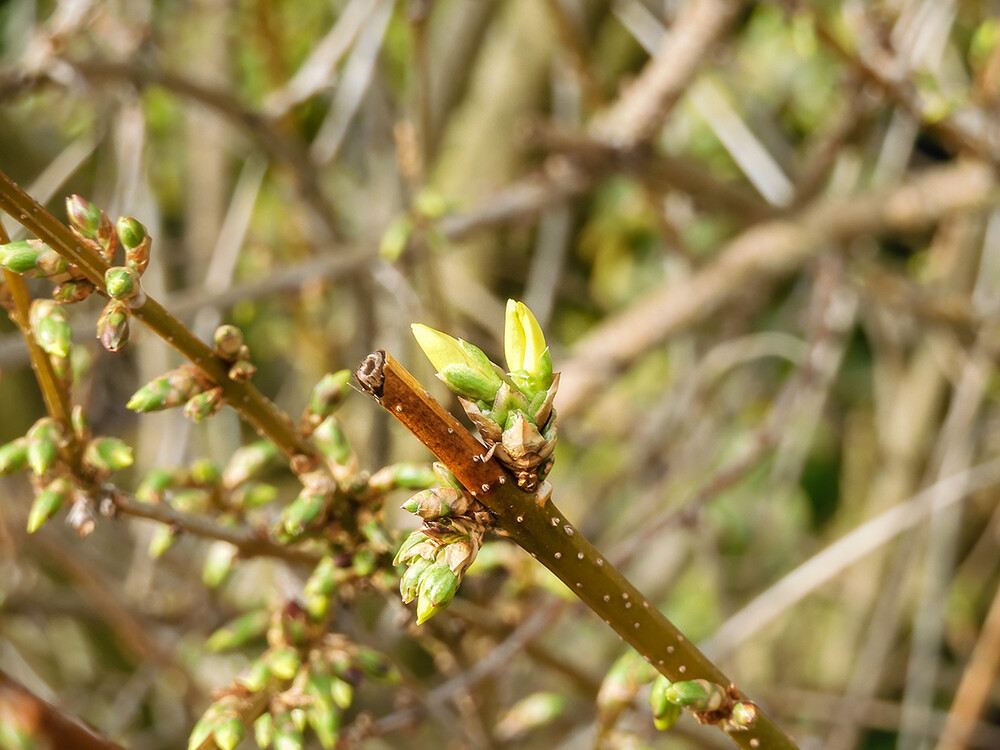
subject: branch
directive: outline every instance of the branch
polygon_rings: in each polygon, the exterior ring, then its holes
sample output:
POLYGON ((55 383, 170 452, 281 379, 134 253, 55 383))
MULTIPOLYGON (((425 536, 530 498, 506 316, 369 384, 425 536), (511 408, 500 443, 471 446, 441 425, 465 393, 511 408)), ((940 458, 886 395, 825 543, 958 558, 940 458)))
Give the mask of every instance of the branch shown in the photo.
POLYGON ((624 311, 596 327, 576 345, 574 356, 564 365, 560 387, 560 413, 563 417, 583 407, 596 389, 612 375, 667 337, 707 319, 748 288, 793 273, 822 250, 855 237, 895 230, 906 231, 927 227, 949 213, 985 210, 997 202, 997 177, 992 169, 981 163, 962 163, 930 170, 892 190, 871 192, 847 199, 828 198, 814 202, 799 213, 757 225, 734 238, 721 249, 714 260, 692 277, 664 283, 624 311))
POLYGON ((16 737, 24 737, 28 742, 23 747, 35 747, 34 740, 42 739, 44 747, 59 748, 72 748, 76 750, 125 750, 121 746, 97 734, 83 724, 36 696, 0 670, 0 725, 16 737))
MULTIPOLYGON (((288 457, 299 454, 318 459, 315 449, 300 435, 292 420, 249 383, 231 380, 223 363, 210 348, 151 296, 144 304, 130 311, 133 316, 140 320, 202 371, 218 386, 222 388, 226 402, 230 405, 260 433, 270 439, 288 457)), ((108 266, 97 254, 84 247, 68 228, 29 196, 0 170, 0 210, 5 211, 42 241, 80 269, 85 276, 102 294, 106 294, 104 276, 108 266)))
POLYGON ((659 131, 673 106, 686 91, 709 51, 744 5, 736 0, 697 0, 687 4, 654 56, 637 78, 612 107, 596 119, 592 130, 598 138, 620 147, 631 148, 649 140, 659 131))
MULTIPOLYGON (((384 350, 379 350, 367 357, 356 373, 358 383, 438 457, 468 490, 491 512, 499 528, 564 582, 585 604, 608 623, 626 641, 672 681, 704 679, 725 687, 732 682, 595 549, 548 498, 519 490, 515 479, 496 460, 482 456, 484 448, 460 423, 435 401, 421 384, 384 350)), ((761 711, 751 727, 740 731, 726 731, 736 744, 745 748, 791 749, 797 746, 761 711)))
POLYGON ((189 534, 203 538, 228 542, 239 550, 241 557, 246 558, 263 556, 281 559, 290 562, 313 566, 322 558, 321 554, 302 549, 292 548, 274 541, 262 530, 224 526, 202 515, 180 513, 166 503, 143 503, 116 489, 111 489, 107 494, 118 511, 125 515, 157 521, 189 534))

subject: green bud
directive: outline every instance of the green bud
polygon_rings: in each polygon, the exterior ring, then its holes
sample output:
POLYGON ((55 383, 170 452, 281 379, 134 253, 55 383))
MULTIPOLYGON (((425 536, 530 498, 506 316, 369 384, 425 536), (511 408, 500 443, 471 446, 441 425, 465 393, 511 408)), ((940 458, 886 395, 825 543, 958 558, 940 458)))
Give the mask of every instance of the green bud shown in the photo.
POLYGON ((310 674, 306 689, 306 695, 311 699, 311 703, 306 712, 307 720, 323 748, 331 748, 335 747, 341 723, 341 715, 331 701, 331 692, 332 678, 325 674, 310 674))
POLYGON ((236 508, 247 509, 257 508, 272 502, 278 497, 278 489, 272 485, 258 482, 245 482, 230 493, 230 503, 236 508))
POLYGON ((726 697, 725 689, 718 685, 703 679, 675 682, 670 685, 663 691, 667 700, 679 706, 698 711, 712 711, 722 705, 726 697))
POLYGON ((52 299, 62 304, 69 304, 79 302, 90 296, 94 291, 94 287, 89 281, 83 280, 62 281, 54 287, 52 293, 52 299))
POLYGON ((484 353, 473 345, 421 324, 413 324, 411 328, 418 343, 432 364, 438 371, 438 375, 452 390, 460 395, 481 400, 491 400, 503 382, 484 353))
POLYGON ((418 214, 428 218, 434 219, 439 218, 445 214, 449 208, 448 200, 438 191, 429 187, 424 187, 416 195, 414 201, 414 207, 418 214))
POLYGON ((202 569, 202 581, 209 588, 216 588, 225 582, 231 572, 235 558, 238 553, 238 549, 230 543, 223 541, 214 541, 209 546, 202 569))
POLYGON ((232 650, 240 647, 252 640, 263 636, 267 631, 270 621, 270 613, 266 610, 256 610, 239 616, 214 632, 207 641, 206 645, 209 650, 215 652, 232 650))
POLYGON ((393 565, 397 566, 402 564, 412 557, 412 550, 417 545, 428 541, 428 538, 422 529, 416 529, 410 533, 401 545, 394 558, 393 565))
POLYGON ((164 491, 180 484, 185 480, 184 473, 178 470, 156 468, 147 472, 136 491, 136 499, 145 503, 154 503, 163 501, 164 491))
POLYGON ((214 740, 220 750, 233 750, 243 740, 245 732, 244 726, 238 717, 233 716, 224 719, 216 725, 214 732, 214 740))
POLYGON ((385 655, 373 649, 362 646, 358 650, 356 663, 363 673, 373 678, 393 682, 399 680, 399 674, 385 655))
POLYGON ((211 493, 202 488, 184 488, 177 491, 172 495, 170 503, 173 508, 179 512, 190 514, 198 514, 206 512, 211 504, 211 493))
POLYGON ((235 451, 223 472, 223 485, 232 488, 250 479, 256 478, 276 463, 279 456, 278 448, 269 441, 264 440, 252 443, 235 451))
POLYGON ((79 195, 75 194, 66 199, 66 210, 70 225, 82 236, 88 239, 97 240, 101 222, 102 211, 94 204, 79 195))
POLYGON ((205 419, 211 417, 220 410, 224 402, 222 387, 216 387, 195 395, 186 402, 184 410, 185 416, 195 423, 199 423, 205 419))
POLYGON ((65 478, 57 478, 48 484, 35 498, 31 507, 27 524, 28 533, 34 533, 49 519, 56 513, 69 498, 72 492, 72 485, 65 478))
POLYGON ((105 349, 110 352, 115 353, 122 350, 129 339, 129 319, 128 308, 123 302, 116 300, 111 300, 104 307, 97 323, 97 337, 105 349))
POLYGON ((209 737, 213 734, 216 723, 215 711, 213 711, 215 705, 213 704, 206 712, 206 714, 196 723, 189 736, 188 750, 198 750, 209 737))
POLYGON ((335 417, 329 416, 315 429, 311 437, 313 442, 323 455, 335 463, 343 465, 350 462, 352 455, 352 451, 347 439, 335 417))
POLYGON ((50 299, 34 299, 31 305, 29 317, 31 326, 39 346, 50 355, 64 358, 69 356, 72 334, 64 309, 54 301, 50 299))
POLYGON ((268 712, 260 715, 254 723, 254 730, 255 740, 259 748, 263 749, 268 747, 273 741, 275 732, 275 728, 273 716, 268 712))
POLYGON ((271 675, 271 670, 267 663, 262 659, 256 659, 237 680, 251 692, 259 692, 265 688, 270 681, 271 675))
POLYGON ((412 220, 406 213, 398 215, 391 220, 383 235, 380 243, 379 252, 380 257, 389 263, 395 263, 402 255, 408 244, 414 228, 412 220))
POLYGON ((746 730, 752 727, 756 722, 758 715, 758 709, 756 705, 750 702, 736 702, 733 707, 729 719, 731 724, 739 730, 746 730))
POLYGON ((336 589, 339 570, 332 556, 327 555, 317 564, 305 585, 304 590, 305 595, 330 596, 336 589))
POLYGON ((267 653, 266 658, 269 667, 272 673, 281 680, 291 680, 296 674, 301 664, 301 660, 298 651, 291 647, 278 647, 272 649, 267 653))
POLYGON ((665 691, 670 685, 669 681, 663 674, 658 674, 652 684, 649 697, 649 701, 655 726, 661 731, 670 728, 679 718, 681 711, 681 707, 669 701, 666 696, 665 691))
MULTIPOLYGON (((464 491, 464 487, 450 470, 442 463, 437 462, 432 463, 432 469, 437 482, 443 487, 449 487, 464 491)), ((428 482, 425 486, 433 484, 433 482, 428 482)))
POLYGON ((28 440, 25 438, 18 438, 0 447, 0 476, 8 475, 26 468, 28 464, 28 440))
POLYGON ((119 238, 123 246, 127 249, 137 248, 148 239, 148 234, 144 225, 135 219, 130 217, 119 217, 116 227, 119 238))
POLYGON ((437 377, 448 386, 448 388, 458 395, 467 398, 482 401, 489 401, 493 399, 499 386, 491 377, 484 375, 482 370, 470 367, 464 364, 450 364, 437 373, 437 377))
POLYGON ((244 342, 243 333, 239 328, 233 325, 226 324, 218 327, 215 331, 213 338, 213 347, 216 354, 221 358, 227 361, 232 361, 236 359, 239 354, 244 342))
POLYGON ((419 515, 423 520, 431 521, 452 515, 461 516, 469 509, 469 499, 462 491, 449 487, 441 487, 428 489, 418 493, 410 498, 401 506, 404 510, 419 515))
POLYGON ((140 278, 138 273, 134 268, 122 267, 112 267, 105 272, 105 283, 108 295, 113 299, 122 300, 137 300, 142 293, 140 278))
POLYGON ((190 470, 190 480, 196 484, 207 487, 214 488, 220 485, 222 476, 221 469, 215 461, 207 458, 196 459, 191 465, 190 470))
POLYGON ((320 518, 326 506, 327 496, 303 490, 295 500, 285 508, 282 514, 282 527, 286 533, 295 536, 301 534, 320 518))
POLYGON ((370 549, 362 548, 354 554, 352 562, 352 570, 357 577, 364 579, 371 577, 379 567, 379 561, 377 553, 370 549))
POLYGON ((173 546, 179 536, 179 532, 173 527, 165 524, 161 524, 156 526, 150 539, 147 551, 150 558, 155 559, 159 558, 173 546))
POLYGON ((658 673, 656 669, 633 650, 628 649, 614 662, 603 680, 597 696, 597 706, 602 724, 609 725, 614 723, 615 719, 626 707, 630 705, 642 686, 654 680, 658 673))
POLYGON ((304 742, 302 729, 296 723, 294 710, 276 717, 273 742, 275 750, 303 750, 304 742))
POLYGON ((112 437, 98 437, 88 443, 85 450, 83 460, 85 464, 101 474, 108 474, 131 466, 133 462, 133 455, 132 448, 120 439, 112 437))
POLYGON ((89 439, 90 431, 90 423, 85 411, 81 405, 76 405, 71 409, 70 420, 73 433, 77 440, 84 442, 89 439))
MULTIPOLYGON (((546 349, 546 345, 543 333, 536 319, 527 306, 522 303, 509 299, 506 307, 504 341, 504 350, 508 368, 511 373, 522 371, 532 374, 539 374, 540 361, 546 349)), ((551 371, 551 362, 548 367, 551 371)))
POLYGON ((23 240, 0 245, 0 267, 17 274, 29 274, 36 270, 40 258, 43 252, 51 249, 39 240, 23 240))
POLYGON ((562 695, 552 692, 537 692, 520 700, 504 713, 498 722, 496 730, 499 739, 503 742, 509 742, 524 735, 533 730, 546 725, 560 717, 566 709, 566 700, 562 695))
POLYGON ((247 359, 239 359, 232 364, 227 373, 228 377, 232 380, 238 382, 249 382, 258 369, 252 362, 247 359))
POLYGON ((458 589, 459 578, 449 567, 434 565, 425 571, 420 581, 418 588, 417 625, 422 624, 450 603, 458 589))
POLYGON ((150 412, 173 407, 185 402, 201 390, 192 373, 191 369, 187 367, 182 367, 171 371, 151 381, 139 389, 131 398, 126 406, 132 410, 142 412, 150 412))
POLYGON ((403 603, 409 603, 415 599, 417 595, 420 582, 423 575, 433 563, 432 561, 422 557, 418 557, 412 560, 400 580, 400 592, 403 603))
POLYGON ((146 229, 142 224, 133 218, 127 217, 120 217, 116 226, 118 237, 126 252, 126 266, 135 269, 138 274, 142 275, 148 266, 150 255, 150 249, 151 241, 146 229))
POLYGON ((376 517, 372 517, 365 521, 362 525, 360 530, 363 536, 368 542, 372 550, 381 553, 388 552, 394 545, 393 540, 383 523, 376 517))
POLYGON ((342 709, 346 709, 351 706, 353 699, 353 685, 344 680, 335 677, 331 679, 330 695, 332 700, 335 705, 342 709))
POLYGON ((39 476, 43 475, 51 469, 55 464, 59 449, 64 437, 61 425, 54 419, 46 417, 37 421, 29 430, 26 436, 27 442, 27 454, 28 462, 34 473, 39 476))
POLYGON ((335 373, 328 373, 324 375, 312 390, 309 401, 308 410, 311 414, 323 417, 331 415, 343 402, 350 390, 349 385, 352 374, 350 370, 343 369, 335 373))

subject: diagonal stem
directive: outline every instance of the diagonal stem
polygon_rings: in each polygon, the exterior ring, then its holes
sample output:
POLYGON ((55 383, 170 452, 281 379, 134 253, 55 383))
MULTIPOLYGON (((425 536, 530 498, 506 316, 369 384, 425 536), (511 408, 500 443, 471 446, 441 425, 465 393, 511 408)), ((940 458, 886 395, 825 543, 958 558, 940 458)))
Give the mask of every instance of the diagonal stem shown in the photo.
MULTIPOLYGON (((146 303, 129 311, 206 374, 215 384, 222 388, 226 401, 261 434, 270 439, 288 457, 300 454, 318 460, 315 449, 301 435, 290 418, 281 411, 251 384, 230 379, 226 367, 210 348, 152 297, 148 297, 146 303)), ((26 193, 0 170, 0 209, 10 215, 43 242, 76 266, 101 294, 105 293, 104 276, 109 266, 95 252, 91 251, 63 224, 26 193)))
MULTIPOLYGON (((564 582, 580 599, 671 681, 705 679, 725 687, 731 686, 729 679, 705 656, 598 551, 547 498, 520 490, 515 480, 495 459, 483 457, 484 448, 455 418, 436 402, 419 382, 383 349, 367 356, 356 374, 359 384, 433 452, 476 498, 491 511, 499 528, 564 582)), ((739 747, 792 750, 796 745, 764 712, 758 712, 755 722, 746 730, 724 729, 739 747)))

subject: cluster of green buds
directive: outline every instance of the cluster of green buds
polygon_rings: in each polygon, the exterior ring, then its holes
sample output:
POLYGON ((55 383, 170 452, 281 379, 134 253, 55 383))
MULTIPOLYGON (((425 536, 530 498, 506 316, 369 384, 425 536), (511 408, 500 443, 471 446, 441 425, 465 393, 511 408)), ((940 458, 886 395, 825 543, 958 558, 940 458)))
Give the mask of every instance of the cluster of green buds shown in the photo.
POLYGON ((74 413, 74 436, 62 424, 49 416, 39 419, 24 435, 0 447, 0 476, 30 469, 36 493, 28 518, 28 531, 33 534, 72 499, 75 512, 70 515, 76 530, 84 536, 93 530, 92 517, 89 507, 92 503, 80 480, 74 474, 71 457, 67 454, 73 444, 83 445, 81 467, 84 483, 101 482, 112 473, 131 466, 133 459, 131 447, 116 438, 103 436, 92 438, 78 408, 74 413))
POLYGON ((489 450, 487 455, 494 456, 516 475, 520 487, 531 492, 550 470, 556 439, 556 415, 552 403, 558 388, 559 374, 553 373, 551 357, 538 322, 524 303, 508 300, 506 311, 504 348, 508 369, 507 373, 490 361, 483 351, 469 343, 420 324, 413 324, 414 337, 438 372, 437 376, 456 394, 470 419, 476 426, 489 450))
MULTIPOLYGON (((98 320, 97 337, 108 351, 117 352, 124 347, 129 335, 128 311, 144 304, 146 298, 140 280, 149 263, 150 239, 144 225, 131 217, 122 217, 114 225, 105 212, 79 195, 72 195, 66 203, 70 229, 82 243, 95 252, 108 264, 113 264, 119 243, 125 250, 125 265, 109 268, 105 276, 105 286, 109 299, 98 320)), ((41 241, 32 239, 0 245, 0 266, 15 273, 56 282, 50 303, 66 304, 78 302, 88 297, 96 289, 79 268, 41 241)), ((36 313, 39 320, 56 319, 57 315, 49 309, 36 313)), ((55 324, 45 323, 50 329, 55 324)))
POLYGON ((407 568, 400 581, 400 590, 404 604, 417 599, 417 624, 421 624, 448 605, 454 597, 465 572, 475 560, 491 522, 491 517, 484 507, 469 494, 452 474, 441 463, 434 463, 434 471, 442 485, 419 492, 404 503, 402 508, 422 518, 424 525, 408 535, 395 556, 394 565, 406 564, 407 568))
POLYGON ((201 369, 190 364, 185 364, 158 377, 143 386, 133 394, 127 404, 127 408, 140 412, 154 412, 184 405, 184 414, 196 423, 215 414, 223 404, 222 389, 214 385, 201 369))
POLYGON ((32 301, 29 313, 29 322, 36 342, 49 356, 57 373, 61 376, 66 375, 69 370, 69 359, 72 340, 72 332, 64 308, 52 299, 36 299, 32 301))
POLYGON ((287 542, 297 539, 307 532, 323 526, 332 503, 337 486, 333 477, 327 471, 319 470, 299 475, 299 479, 303 486, 297 497, 284 508, 279 522, 273 533, 278 540, 287 542))
MULTIPOLYGON (((272 612, 257 610, 241 615, 215 632, 207 641, 212 651, 227 651, 244 647, 261 638, 266 638, 268 646, 209 708, 194 728, 189 739, 189 749, 212 747, 207 742, 211 739, 221 748, 235 748, 251 722, 258 747, 273 746, 282 750, 297 750, 305 745, 305 728, 312 728, 322 748, 333 748, 337 742, 344 712, 352 705, 355 688, 366 678, 395 682, 399 677, 384 655, 351 642, 344 636, 327 632, 325 615, 315 619, 296 602, 285 602, 272 612)), ((326 564, 321 562, 311 581, 326 564)))
MULTIPOLYGON (((224 469, 210 459, 199 459, 188 467, 154 468, 145 474, 135 493, 137 501, 154 504, 166 502, 178 512, 214 516, 222 523, 228 524, 275 500, 279 494, 276 486, 258 480, 271 466, 277 465, 279 457, 278 449, 268 441, 260 441, 237 449, 224 469)), ((235 557, 235 548, 225 542, 210 548, 203 567, 203 579, 210 585, 219 585, 227 578, 235 557)), ((178 536, 178 530, 170 524, 159 524, 149 542, 149 555, 157 559, 172 547, 178 536)))
POLYGON ((250 349, 244 342, 243 332, 237 327, 227 324, 218 327, 213 336, 213 350, 217 356, 229 365, 228 376, 231 380, 239 382, 247 382, 256 374, 257 368, 251 361, 250 349))
POLYGON ((655 726, 662 731, 670 728, 678 719, 683 708, 692 711, 701 723, 722 723, 727 731, 744 731, 753 726, 757 716, 757 707, 753 703, 741 701, 734 687, 727 688, 704 679, 670 682, 663 674, 658 674, 651 685, 649 700, 655 726))

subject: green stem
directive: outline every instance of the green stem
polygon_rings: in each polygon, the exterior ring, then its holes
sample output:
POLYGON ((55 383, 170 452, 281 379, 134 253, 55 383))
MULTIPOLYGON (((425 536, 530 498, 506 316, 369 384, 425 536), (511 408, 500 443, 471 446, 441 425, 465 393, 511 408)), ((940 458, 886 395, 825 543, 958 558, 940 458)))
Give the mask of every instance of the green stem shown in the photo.
MULTIPOLYGON (((494 459, 484 460, 484 448, 459 422, 432 399, 426 389, 387 353, 380 350, 368 356, 356 373, 360 385, 425 444, 493 515, 497 524, 510 538, 550 570, 613 629, 671 681, 706 679, 727 688, 732 682, 655 607, 574 527, 547 497, 521 491, 512 476, 494 459)), ((726 732, 740 748, 790 750, 797 746, 769 717, 760 711, 749 729, 726 732)))
MULTIPOLYGON (((286 456, 304 455, 318 462, 319 457, 312 445, 301 436, 291 419, 249 383, 230 380, 226 366, 211 349, 153 298, 149 297, 143 305, 130 311, 133 316, 141 321, 201 370, 217 385, 222 388, 226 401, 259 432, 277 445, 286 456)), ((0 170, 0 210, 5 211, 42 241, 80 269, 84 276, 102 293, 106 294, 104 276, 108 266, 98 254, 87 247, 63 224, 27 194, 0 170)))

